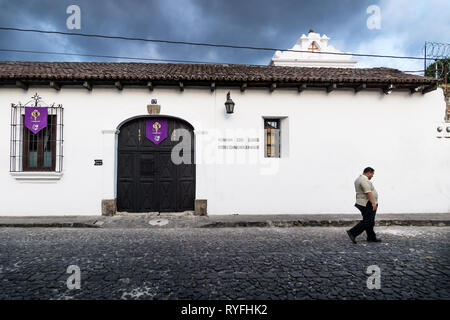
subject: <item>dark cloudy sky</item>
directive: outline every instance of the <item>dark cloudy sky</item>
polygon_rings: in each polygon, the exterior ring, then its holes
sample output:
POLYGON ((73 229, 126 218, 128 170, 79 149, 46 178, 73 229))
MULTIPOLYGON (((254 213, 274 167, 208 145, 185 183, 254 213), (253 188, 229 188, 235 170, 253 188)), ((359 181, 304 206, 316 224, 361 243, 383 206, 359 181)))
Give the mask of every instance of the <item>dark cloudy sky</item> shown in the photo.
MULTIPOLYGON (((291 48, 300 36, 311 28, 331 38, 331 44, 341 51, 367 53, 422 56, 424 41, 450 42, 450 1, 446 0, 247 0, 63 0, 0 0, 0 26, 128 36, 186 41, 220 43, 267 47, 291 48), (81 30, 68 30, 66 26, 66 8, 73 3, 81 8, 81 30), (381 29, 368 30, 366 23, 369 16, 366 11, 370 5, 378 5, 381 10, 381 29)), ((214 62, 258 64, 268 64, 273 53, 244 50, 173 45, 100 39, 92 39, 58 35, 51 35, 6 31, 0 31, 0 49, 34 50, 169 59, 196 60, 214 62)), ((0 60, 81 61, 125 61, 111 59, 0 52, 0 60)), ((357 58, 359 67, 376 66, 387 66, 407 70, 422 70, 422 62, 402 60, 357 58)))

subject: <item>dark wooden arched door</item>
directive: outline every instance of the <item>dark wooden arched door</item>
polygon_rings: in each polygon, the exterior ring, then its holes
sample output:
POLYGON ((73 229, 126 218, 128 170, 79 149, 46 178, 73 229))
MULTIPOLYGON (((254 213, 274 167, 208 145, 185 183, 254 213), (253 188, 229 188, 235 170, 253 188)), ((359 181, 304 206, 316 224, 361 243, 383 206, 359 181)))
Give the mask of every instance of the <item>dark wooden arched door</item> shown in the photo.
POLYGON ((195 191, 194 137, 193 128, 186 122, 180 119, 168 117, 141 117, 127 122, 121 126, 118 141, 117 201, 117 208, 119 212, 178 212, 194 209, 195 191), (175 136, 174 129, 185 129, 190 133, 191 141, 191 164, 184 163, 176 165, 171 159, 172 148, 183 139, 175 136), (146 137, 146 122, 150 119, 167 120, 167 137, 157 145, 146 137))

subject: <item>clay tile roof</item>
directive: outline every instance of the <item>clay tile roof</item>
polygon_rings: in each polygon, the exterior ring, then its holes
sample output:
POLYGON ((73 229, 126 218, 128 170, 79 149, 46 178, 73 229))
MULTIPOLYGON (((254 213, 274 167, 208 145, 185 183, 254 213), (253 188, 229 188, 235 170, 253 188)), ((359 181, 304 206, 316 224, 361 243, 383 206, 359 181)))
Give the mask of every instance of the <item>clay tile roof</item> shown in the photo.
POLYGON ((431 78, 408 74, 395 69, 387 68, 330 68, 241 65, 197 64, 144 63, 104 62, 36 62, 14 61, 0 61, 0 80, 95 80, 99 81, 108 79, 150 81, 154 80, 175 81, 229 81, 252 82, 362 82, 389 83, 414 84, 433 84, 437 81, 431 78))

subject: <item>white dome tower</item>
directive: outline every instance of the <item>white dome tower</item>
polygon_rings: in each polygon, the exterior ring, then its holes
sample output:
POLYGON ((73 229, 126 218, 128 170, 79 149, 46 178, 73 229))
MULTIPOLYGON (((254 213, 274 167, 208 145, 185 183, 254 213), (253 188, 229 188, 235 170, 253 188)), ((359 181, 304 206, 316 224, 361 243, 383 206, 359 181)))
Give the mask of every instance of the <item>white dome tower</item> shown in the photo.
POLYGON ((308 67, 325 67, 348 68, 353 68, 357 61, 352 59, 352 54, 343 54, 341 55, 333 54, 315 53, 318 52, 322 52, 343 53, 327 43, 331 38, 328 38, 325 34, 321 36, 312 30, 310 30, 307 36, 303 34, 291 50, 308 51, 308 52, 276 51, 270 62, 270 65, 279 66, 308 67))

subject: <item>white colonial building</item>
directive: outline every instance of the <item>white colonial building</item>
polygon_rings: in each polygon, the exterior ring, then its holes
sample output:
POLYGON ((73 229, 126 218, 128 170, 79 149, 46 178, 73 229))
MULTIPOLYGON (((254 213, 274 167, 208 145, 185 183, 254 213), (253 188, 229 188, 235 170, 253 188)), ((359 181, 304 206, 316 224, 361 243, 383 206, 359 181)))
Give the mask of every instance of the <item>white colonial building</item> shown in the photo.
MULTIPOLYGON (((350 55, 326 55, 297 52, 276 52, 269 66, 235 65, 127 63, 68 62, 0 62, 0 189, 2 196, 0 215, 111 215, 118 211, 137 212, 169 212, 195 210, 199 214, 273 214, 355 213, 353 181, 367 165, 375 168, 374 182, 379 194, 379 213, 450 213, 450 127, 443 122, 445 107, 444 97, 435 80, 385 68, 357 69, 350 55)), ((311 33, 301 39, 293 49, 334 52, 326 36, 311 33)))

